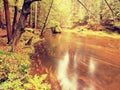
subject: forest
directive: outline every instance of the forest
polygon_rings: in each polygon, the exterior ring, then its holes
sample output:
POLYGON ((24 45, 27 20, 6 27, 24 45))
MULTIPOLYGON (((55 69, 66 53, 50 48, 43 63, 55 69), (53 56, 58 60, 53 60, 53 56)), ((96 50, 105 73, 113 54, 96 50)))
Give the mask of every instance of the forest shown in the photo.
POLYGON ((120 59, 119 61, 120 55, 120 0, 0 0, 0 90, 118 90, 120 81, 120 79, 116 80, 116 82, 111 78, 111 82, 112 83, 108 84, 104 82, 109 82, 110 78, 106 77, 114 77, 113 73, 115 72, 116 76, 120 77, 120 59), (93 68, 97 68, 96 71, 92 72, 93 68), (100 68, 101 65, 104 68, 100 68), (105 84, 107 86, 101 86, 105 84), (103 81, 102 83, 101 78, 103 81), (70 73, 73 72, 73 74, 70 73))

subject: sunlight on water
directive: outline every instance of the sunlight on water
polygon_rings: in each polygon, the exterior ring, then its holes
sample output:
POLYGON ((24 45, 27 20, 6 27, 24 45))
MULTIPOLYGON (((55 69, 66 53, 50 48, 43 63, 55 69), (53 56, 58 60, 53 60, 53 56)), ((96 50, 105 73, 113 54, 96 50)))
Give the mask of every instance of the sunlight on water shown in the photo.
POLYGON ((94 75, 95 70, 96 68, 96 64, 92 57, 90 59, 89 66, 89 70, 90 74, 94 75))
POLYGON ((94 86, 92 85, 89 86, 89 87, 82 89, 85 90, 95 90, 94 86))
MULTIPOLYGON (((69 53, 67 52, 64 57, 62 61, 61 59, 58 66, 58 79, 60 82, 60 84, 62 88, 62 90, 77 90, 77 76, 75 72, 70 72, 73 73, 72 77, 71 78, 67 78, 69 77, 68 73, 67 69, 68 71, 68 66, 70 61, 68 60, 70 60, 69 57, 69 53)), ((76 65, 75 64, 75 66, 76 66, 76 65)))
POLYGON ((74 68, 77 68, 77 51, 74 56, 74 68))

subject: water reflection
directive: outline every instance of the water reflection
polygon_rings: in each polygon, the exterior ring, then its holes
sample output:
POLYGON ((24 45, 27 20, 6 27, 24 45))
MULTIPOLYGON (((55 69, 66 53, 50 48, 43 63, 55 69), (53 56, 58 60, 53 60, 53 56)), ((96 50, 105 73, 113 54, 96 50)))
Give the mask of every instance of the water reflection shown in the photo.
POLYGON ((110 50, 103 47, 96 48, 99 46, 92 47, 94 46, 90 44, 87 44, 89 40, 86 39, 88 38, 79 38, 78 40, 78 36, 75 35, 77 34, 66 33, 64 33, 60 35, 47 35, 46 39, 43 41, 36 44, 35 45, 35 53, 32 55, 31 56, 32 61, 30 62, 32 63, 31 68, 32 68, 31 71, 32 74, 36 74, 48 73, 50 82, 52 85, 52 89, 50 90, 118 90, 113 88, 118 87, 120 87, 119 85, 120 81, 120 68, 118 65, 120 63, 113 62, 114 58, 113 56, 113 58, 109 55, 114 55, 116 59, 116 61, 120 62, 118 52, 119 51, 113 50, 114 53, 112 54, 108 51, 110 50), (103 50, 106 49, 106 50, 104 53, 103 50), (116 76, 114 79, 112 78, 115 76, 116 76), (110 56, 111 58, 108 57, 110 56), (108 87, 110 86, 111 88, 108 87))
POLYGON ((93 85, 88 86, 90 87, 86 87, 82 90, 96 90, 93 85))
POLYGON ((91 57, 90 56, 89 65, 89 73, 92 75, 94 75, 95 71, 96 67, 97 69, 97 64, 96 63, 93 59, 95 58, 91 57))
MULTIPOLYGON (((77 75, 75 71, 76 71, 76 69, 73 73, 72 71, 72 75, 69 79, 69 73, 68 72, 70 60, 69 62, 70 58, 69 60, 69 54, 67 51, 64 57, 62 61, 61 59, 59 62, 58 69, 58 79, 60 82, 60 84, 62 88, 62 90, 77 90, 77 75)), ((74 68, 77 66, 75 65, 73 68, 74 68)))

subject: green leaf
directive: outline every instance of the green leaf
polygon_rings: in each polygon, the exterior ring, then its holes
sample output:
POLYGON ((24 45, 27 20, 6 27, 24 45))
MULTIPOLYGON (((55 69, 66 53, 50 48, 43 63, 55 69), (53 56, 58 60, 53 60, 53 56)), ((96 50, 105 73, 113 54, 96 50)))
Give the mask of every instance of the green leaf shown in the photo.
POLYGON ((5 55, 9 55, 9 53, 2 50, 0 50, 0 54, 5 55))
POLYGON ((40 75, 42 76, 40 77, 42 81, 46 79, 48 75, 46 74, 42 74, 44 75, 40 75))
POLYGON ((24 86, 25 89, 31 89, 32 87, 33 86, 29 83, 25 83, 24 86))

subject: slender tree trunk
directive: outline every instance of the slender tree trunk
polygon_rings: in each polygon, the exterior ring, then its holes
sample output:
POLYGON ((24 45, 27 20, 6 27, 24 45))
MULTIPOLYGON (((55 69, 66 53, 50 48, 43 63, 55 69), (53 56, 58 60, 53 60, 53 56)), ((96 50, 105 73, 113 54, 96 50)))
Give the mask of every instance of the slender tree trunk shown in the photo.
POLYGON ((14 6, 14 15, 12 27, 12 35, 13 35, 16 29, 17 21, 17 13, 18 9, 17 6, 14 6))
POLYGON ((7 30, 7 34, 8 42, 7 42, 9 45, 11 38, 12 40, 12 32, 11 28, 10 15, 9 9, 8 0, 3 0, 4 2, 5 15, 6 21, 7 30))
POLYGON ((37 29, 39 27, 40 29, 40 19, 39 21, 40 16, 41 12, 40 14, 41 10, 40 12, 41 8, 40 2, 38 2, 38 10, 37 14, 38 12, 37 23, 37 29))
POLYGON ((28 24, 30 28, 31 26, 31 14, 29 15, 29 19, 28 24))
POLYGON ((52 0, 48 13, 44 22, 44 24, 42 28, 40 36, 43 37, 43 32, 46 27, 47 21, 49 17, 52 7, 54 0, 52 0))
POLYGON ((35 30, 37 27, 37 1, 35 4, 35 30))
POLYGON ((28 25, 29 23, 29 27, 32 27, 32 12, 33 14, 32 10, 32 6, 31 4, 30 11, 29 20, 28 25))
POLYGON ((19 40, 21 36, 24 31, 25 26, 27 18, 30 13, 30 5, 35 1, 41 1, 39 0, 24 0, 24 2, 21 13, 19 20, 17 24, 16 29, 14 33, 11 41, 12 46, 13 50, 14 48, 18 43, 19 40))
POLYGON ((4 26, 2 18, 2 11, 0 9, 0 28, 4 29, 4 26))
POLYGON ((2 28, 2 21, 1 14, 1 10, 0 12, 0 28, 2 28))

